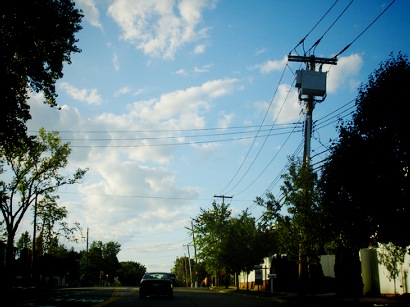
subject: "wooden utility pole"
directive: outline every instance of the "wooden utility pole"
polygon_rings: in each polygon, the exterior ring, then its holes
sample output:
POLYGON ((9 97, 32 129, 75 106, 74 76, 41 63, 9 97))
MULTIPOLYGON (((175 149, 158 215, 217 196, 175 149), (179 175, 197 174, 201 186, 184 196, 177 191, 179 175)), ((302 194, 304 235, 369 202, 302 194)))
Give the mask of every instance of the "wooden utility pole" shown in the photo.
MULTIPOLYGON (((298 70, 296 73, 296 85, 299 89, 299 99, 301 102, 306 101, 306 107, 305 129, 304 142, 303 167, 307 168, 310 164, 310 158, 313 110, 316 102, 323 102, 326 96, 326 73, 321 72, 323 64, 337 65, 337 58, 320 58, 313 56, 299 56, 289 55, 288 60, 292 62, 299 62, 306 63, 306 70, 298 70), (319 71, 316 71, 316 65, 320 63, 319 71)), ((300 294, 304 294, 303 277, 303 265, 302 240, 299 243, 298 275, 299 285, 299 290, 300 294)), ((310 200, 305 200, 306 204, 310 204, 310 200)), ((306 195, 311 195, 311 193, 306 193, 306 195)))
POLYGON ((218 195, 214 195, 215 198, 222 198, 222 204, 224 204, 224 202, 225 198, 226 198, 230 199, 234 197, 232 196, 218 195))
POLYGON ((189 246, 191 245, 187 244, 189 245, 185 245, 183 246, 187 246, 188 254, 189 269, 190 275, 190 282, 191 282, 190 286, 193 287, 193 282, 192 273, 191 264, 190 251, 189 246))

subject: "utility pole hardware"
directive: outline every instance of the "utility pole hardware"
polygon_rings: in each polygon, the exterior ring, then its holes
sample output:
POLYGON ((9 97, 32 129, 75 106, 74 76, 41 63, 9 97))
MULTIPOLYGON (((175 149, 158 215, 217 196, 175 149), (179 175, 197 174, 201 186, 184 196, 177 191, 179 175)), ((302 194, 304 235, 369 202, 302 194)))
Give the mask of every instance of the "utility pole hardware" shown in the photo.
POLYGON ((224 202, 225 198, 226 198, 230 199, 234 197, 232 196, 218 195, 214 195, 215 198, 222 198, 222 204, 224 204, 224 202))
MULTIPOLYGON (((337 58, 318 58, 313 55, 309 56, 296 56, 288 54, 288 61, 306 63, 306 70, 296 70, 296 80, 295 85, 299 90, 299 102, 306 102, 306 110, 305 129, 304 144, 303 167, 309 166, 310 162, 310 152, 312 128, 312 114, 316 102, 323 102, 326 96, 326 81, 327 73, 322 71, 323 64, 337 65, 337 58), (319 71, 316 70, 316 65, 319 64, 319 71)), ((302 276, 303 268, 302 241, 299 244, 299 259, 298 270, 299 288, 300 294, 303 294, 303 280, 302 276)), ((310 204, 310 200, 306 200, 306 204, 310 204)))

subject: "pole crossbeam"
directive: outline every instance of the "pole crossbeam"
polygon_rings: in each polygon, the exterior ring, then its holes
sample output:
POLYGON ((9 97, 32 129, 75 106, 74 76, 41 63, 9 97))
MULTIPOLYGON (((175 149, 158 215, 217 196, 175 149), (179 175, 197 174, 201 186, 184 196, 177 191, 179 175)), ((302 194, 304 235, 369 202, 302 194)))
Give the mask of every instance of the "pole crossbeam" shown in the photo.
POLYGON ((311 56, 304 56, 288 55, 288 61, 293 62, 298 62, 311 63, 313 62, 319 64, 326 64, 337 65, 337 59, 335 58, 326 58, 311 56))
POLYGON ((214 195, 215 198, 222 198, 222 202, 224 205, 224 202, 225 198, 230 199, 234 197, 232 196, 218 195, 214 195))

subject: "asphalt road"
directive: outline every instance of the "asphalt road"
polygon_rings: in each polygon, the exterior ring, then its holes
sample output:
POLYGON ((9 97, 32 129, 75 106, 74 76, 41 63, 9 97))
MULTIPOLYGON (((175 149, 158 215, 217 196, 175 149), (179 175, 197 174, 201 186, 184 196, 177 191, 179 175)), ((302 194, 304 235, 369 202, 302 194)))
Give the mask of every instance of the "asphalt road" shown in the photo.
POLYGON ((77 288, 48 290, 30 289, 17 289, 7 294, 3 295, 1 306, 49 307, 66 306, 97 307, 108 306, 113 307, 124 306, 149 306, 153 307, 158 306, 199 307, 224 307, 233 306, 237 307, 248 306, 280 306, 272 301, 258 298, 239 295, 226 294, 214 292, 206 288, 190 288, 178 287, 174 288, 174 297, 171 299, 164 297, 153 297, 142 300, 139 297, 138 288, 133 288, 122 287, 118 288, 77 288), (10 302, 3 305, 6 301, 10 302))

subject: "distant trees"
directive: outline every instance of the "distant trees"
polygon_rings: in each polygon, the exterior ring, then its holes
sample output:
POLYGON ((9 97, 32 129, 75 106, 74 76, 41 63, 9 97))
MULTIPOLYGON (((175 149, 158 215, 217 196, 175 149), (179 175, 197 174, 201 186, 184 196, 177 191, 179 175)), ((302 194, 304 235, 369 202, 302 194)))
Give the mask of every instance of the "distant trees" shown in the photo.
POLYGON ((82 12, 75 8, 74 0, 42 0, 20 1, 2 3, 0 11, 0 101, 2 108, 0 115, 0 146, 7 144, 13 144, 20 139, 26 137, 26 121, 30 119, 30 108, 27 102, 30 91, 44 94, 45 102, 51 106, 57 106, 55 84, 57 80, 63 76, 63 62, 71 63, 71 53, 81 52, 75 45, 77 41, 74 36, 81 28, 82 12))
POLYGON ((141 279, 145 273, 147 268, 143 265, 137 262, 131 261, 126 261, 124 262, 120 262, 121 268, 119 272, 118 271, 118 276, 119 280, 123 286, 134 286, 138 285, 141 279))
MULTIPOLYGON (((261 263, 266 253, 268 246, 264 244, 263 230, 257 225, 255 220, 246 210, 236 217, 231 217, 232 213, 228 206, 223 203, 219 205, 214 202, 211 209, 205 210, 201 208, 201 214, 194 219, 194 226, 193 230, 195 234, 198 260, 200 259, 208 272, 213 272, 217 278, 221 271, 225 272, 226 278, 231 274, 252 270, 254 265, 261 263)), ((226 286, 230 282, 227 279, 226 286)))
POLYGON ((103 243, 102 241, 95 241, 91 243, 88 253, 82 251, 81 266, 81 271, 83 272, 82 279, 82 284, 87 284, 102 285, 108 283, 112 284, 114 282, 114 278, 119 277, 121 266, 116 255, 120 252, 121 245, 119 243, 111 241, 107 243, 103 243))
MULTIPOLYGON (((185 286, 189 286, 194 280, 196 276, 195 272, 192 272, 192 268, 196 268, 197 271, 198 267, 198 266, 196 266, 194 259, 184 256, 182 257, 177 257, 175 261, 174 260, 174 265, 171 271, 172 273, 176 274, 176 281, 178 285, 185 286), (191 266, 191 271, 190 269, 191 266), (190 275, 192 274, 193 276, 190 275)), ((204 278, 207 276, 203 272, 199 272, 199 278, 204 278)), ((200 265, 199 265, 200 268, 202 266, 200 265)))

